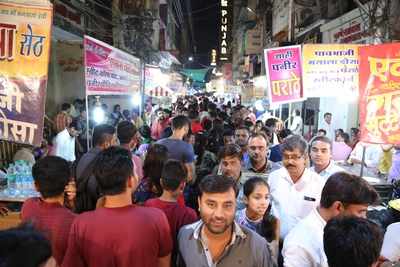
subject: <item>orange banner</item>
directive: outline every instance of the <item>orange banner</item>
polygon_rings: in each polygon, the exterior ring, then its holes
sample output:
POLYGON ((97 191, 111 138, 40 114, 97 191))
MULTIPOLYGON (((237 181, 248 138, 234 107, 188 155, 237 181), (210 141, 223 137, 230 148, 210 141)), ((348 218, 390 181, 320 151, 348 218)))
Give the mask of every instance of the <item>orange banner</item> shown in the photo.
POLYGON ((372 46, 360 47, 359 51, 360 69, 359 82, 360 80, 360 112, 361 134, 361 140, 367 142, 385 144, 400 144, 400 43, 394 43, 372 46))
POLYGON ((1 13, 0 18, 0 139, 21 143, 36 145, 40 145, 43 135, 43 123, 49 58, 51 39, 52 11, 52 5, 43 6, 26 6, 8 3, 0 3, 0 9, 1 13))

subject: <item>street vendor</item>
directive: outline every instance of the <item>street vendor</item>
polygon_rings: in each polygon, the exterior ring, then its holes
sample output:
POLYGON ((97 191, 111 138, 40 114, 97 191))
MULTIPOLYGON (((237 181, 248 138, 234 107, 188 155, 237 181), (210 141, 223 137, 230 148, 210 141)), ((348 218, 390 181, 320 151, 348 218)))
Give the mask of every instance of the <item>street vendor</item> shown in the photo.
POLYGON ((353 164, 357 164, 361 165, 362 164, 363 154, 363 149, 365 146, 365 149, 364 166, 370 170, 374 173, 378 173, 378 167, 380 159, 382 154, 382 150, 380 146, 378 145, 372 144, 368 144, 364 142, 358 142, 357 144, 351 153, 349 158, 349 162, 353 164))

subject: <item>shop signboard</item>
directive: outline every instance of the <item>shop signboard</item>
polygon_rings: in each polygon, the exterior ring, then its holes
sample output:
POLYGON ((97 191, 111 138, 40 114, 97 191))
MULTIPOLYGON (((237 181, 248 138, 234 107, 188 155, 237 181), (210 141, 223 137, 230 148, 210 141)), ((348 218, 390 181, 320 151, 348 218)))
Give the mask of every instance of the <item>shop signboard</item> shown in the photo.
POLYGON ((0 8, 1 12, 0 17, 0 139, 14 142, 39 146, 43 137, 43 132, 46 92, 48 73, 49 55, 51 40, 51 30, 53 10, 51 3, 35 6, 15 4, 11 3, 0 3, 0 8))
POLYGON ((230 60, 231 57, 230 48, 232 41, 232 36, 233 16, 233 12, 234 0, 220 0, 220 10, 221 18, 220 22, 219 43, 219 59, 218 59, 221 64, 230 60))
POLYGON ((256 54, 262 54, 263 48, 263 27, 261 23, 258 23, 254 28, 247 31, 246 33, 245 52, 247 55, 256 54))
POLYGON ((359 83, 360 89, 360 97, 359 102, 360 110, 361 140, 369 143, 388 144, 400 144, 400 43, 388 44, 360 47, 359 51, 360 67, 359 83))
MULTIPOLYGON (((323 34, 323 43, 341 43, 364 44, 373 42, 373 37, 369 31, 368 20, 365 19, 362 9, 357 8, 345 14, 322 25, 321 25, 320 29, 323 34)), ((366 4, 364 8, 371 9, 366 4)))
POLYGON ((289 46, 285 47, 281 47, 266 49, 264 51, 266 70, 269 92, 270 102, 274 104, 281 104, 299 101, 303 101, 302 78, 302 65, 301 46, 289 46))
POLYGON ((303 87, 305 97, 348 97, 352 99, 358 94, 358 49, 359 45, 345 44, 307 44, 303 46, 303 87))
POLYGON ((84 51, 86 94, 89 95, 119 95, 132 94, 140 91, 140 60, 133 56, 96 39, 92 38, 88 36, 84 36, 84 51))
POLYGON ((273 1, 273 14, 274 22, 272 26, 272 35, 274 36, 280 33, 281 32, 286 31, 288 30, 289 14, 290 13, 289 6, 289 0, 282 0, 280 1, 273 1))

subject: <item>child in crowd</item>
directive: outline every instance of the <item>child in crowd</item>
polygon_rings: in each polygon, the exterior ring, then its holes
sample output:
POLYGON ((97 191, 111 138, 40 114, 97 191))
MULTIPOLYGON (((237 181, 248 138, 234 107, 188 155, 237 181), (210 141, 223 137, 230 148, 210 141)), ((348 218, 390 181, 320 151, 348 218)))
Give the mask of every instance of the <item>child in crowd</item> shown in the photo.
POLYGON ((253 177, 246 181, 243 187, 244 198, 243 200, 246 206, 246 208, 236 212, 236 222, 256 232, 265 238, 268 242, 274 262, 277 263, 279 240, 279 220, 271 214, 270 193, 269 186, 266 181, 259 177, 253 177))
POLYGON ((187 170, 183 163, 176 160, 168 160, 164 165, 160 181, 163 191, 162 195, 158 198, 150 199, 145 202, 144 206, 157 208, 162 210, 166 215, 170 226, 172 239, 174 243, 174 249, 172 255, 172 261, 174 264, 177 253, 177 235, 181 227, 194 222, 198 219, 195 210, 178 203, 178 198, 182 195, 187 177, 187 170))
POLYGON ((59 157, 53 156, 48 156, 38 161, 33 167, 32 172, 36 190, 40 193, 40 197, 31 198, 25 201, 22 207, 21 214, 21 218, 23 222, 31 222, 35 228, 44 234, 50 241, 52 249, 52 254, 58 265, 61 265, 67 248, 69 231, 72 223, 76 215, 64 206, 69 202, 73 202, 76 194, 76 188, 73 182, 70 181, 70 170, 69 163, 65 160, 59 157))
POLYGON ((52 255, 52 249, 50 243, 42 233, 37 231, 30 224, 23 224, 17 227, 0 231, 0 266, 9 267, 15 266, 32 267, 54 267, 58 266, 52 255))

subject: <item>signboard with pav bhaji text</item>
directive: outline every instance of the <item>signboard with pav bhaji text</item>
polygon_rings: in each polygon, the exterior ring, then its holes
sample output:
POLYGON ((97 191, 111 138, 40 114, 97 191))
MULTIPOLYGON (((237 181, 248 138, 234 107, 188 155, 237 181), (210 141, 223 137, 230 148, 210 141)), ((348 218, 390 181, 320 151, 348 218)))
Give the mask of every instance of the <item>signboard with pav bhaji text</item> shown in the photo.
POLYGON ((45 105, 49 58, 52 18, 52 5, 50 4, 43 6, 32 6, 9 3, 0 3, 0 139, 14 142, 40 146, 43 136, 44 112, 45 105))
POLYGON ((353 44, 307 44, 303 46, 303 88, 305 97, 326 97, 349 98, 351 99, 358 94, 358 51, 359 45, 353 44))
POLYGON ((388 44, 360 47, 359 51, 360 69, 359 81, 360 93, 359 105, 360 109, 361 140, 369 143, 390 144, 400 144, 400 43, 388 44))

